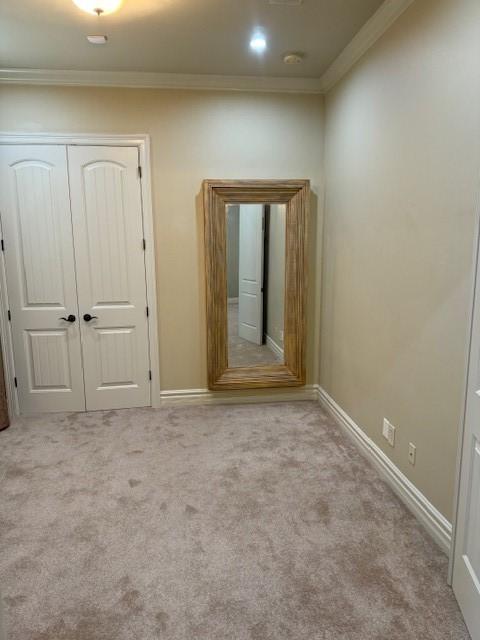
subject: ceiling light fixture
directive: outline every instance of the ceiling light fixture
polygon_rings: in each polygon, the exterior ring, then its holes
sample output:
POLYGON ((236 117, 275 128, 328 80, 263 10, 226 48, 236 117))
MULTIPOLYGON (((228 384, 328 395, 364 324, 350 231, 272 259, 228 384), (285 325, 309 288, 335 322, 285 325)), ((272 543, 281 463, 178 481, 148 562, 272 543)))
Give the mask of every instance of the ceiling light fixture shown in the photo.
POLYGON ((266 50, 267 44, 265 36, 261 33, 256 32, 252 37, 250 41, 250 48, 255 52, 261 54, 266 50))
POLYGON ((88 35, 87 38, 88 42, 95 45, 103 45, 107 43, 108 37, 105 35, 88 35))
POLYGON ((123 0, 73 0, 74 4, 85 12, 99 16, 112 13, 118 9, 122 3, 123 0))

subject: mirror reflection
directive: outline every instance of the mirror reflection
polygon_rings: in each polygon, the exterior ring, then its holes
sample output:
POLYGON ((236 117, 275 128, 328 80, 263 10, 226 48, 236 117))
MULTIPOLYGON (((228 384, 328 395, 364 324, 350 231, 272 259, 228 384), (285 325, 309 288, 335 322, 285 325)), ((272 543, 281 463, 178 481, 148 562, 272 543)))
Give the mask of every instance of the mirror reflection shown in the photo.
POLYGON ((285 271, 286 204, 249 204, 226 205, 227 226, 227 260, 228 332, 228 366, 233 368, 284 363, 284 329, 285 271))

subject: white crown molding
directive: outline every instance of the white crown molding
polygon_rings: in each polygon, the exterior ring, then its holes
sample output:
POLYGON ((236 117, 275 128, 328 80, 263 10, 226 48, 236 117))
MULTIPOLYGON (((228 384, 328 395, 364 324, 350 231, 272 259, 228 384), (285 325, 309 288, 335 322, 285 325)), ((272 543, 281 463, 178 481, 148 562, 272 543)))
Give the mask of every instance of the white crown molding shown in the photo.
POLYGON ((327 93, 353 66, 366 52, 388 29, 399 16, 411 5, 414 0, 385 0, 379 8, 354 37, 320 78, 297 78, 262 76, 237 76, 198 74, 185 74, 146 72, 85 70, 60 70, 12 68, 0 69, 0 84, 90 86, 135 88, 242 91, 317 94, 327 93))
POLYGON ((253 403, 262 403, 292 401, 307 400, 317 400, 318 396, 315 385, 307 385, 302 387, 298 387, 274 389, 235 391, 223 391, 217 392, 206 389, 197 389, 165 390, 160 392, 160 406, 175 404, 230 404, 253 403))
POLYGON ((325 390, 316 384, 317 399, 343 429, 347 432, 359 449, 373 464, 383 478, 417 519, 421 522, 445 552, 450 554, 452 531, 452 525, 429 501, 425 496, 400 470, 388 457, 366 434, 340 406, 333 400, 325 390))
POLYGON ((165 89, 210 90, 297 93, 304 93, 317 94, 321 92, 319 79, 311 78, 264 77, 260 76, 232 76, 197 74, 186 74, 139 72, 108 71, 54 70, 30 69, 0 69, 0 84, 56 85, 73 86, 88 86, 165 89))
POLYGON ((385 0, 379 8, 367 22, 363 26, 330 66, 320 79, 320 89, 322 93, 327 93, 354 65, 378 40, 404 11, 412 4, 414 0, 385 0))

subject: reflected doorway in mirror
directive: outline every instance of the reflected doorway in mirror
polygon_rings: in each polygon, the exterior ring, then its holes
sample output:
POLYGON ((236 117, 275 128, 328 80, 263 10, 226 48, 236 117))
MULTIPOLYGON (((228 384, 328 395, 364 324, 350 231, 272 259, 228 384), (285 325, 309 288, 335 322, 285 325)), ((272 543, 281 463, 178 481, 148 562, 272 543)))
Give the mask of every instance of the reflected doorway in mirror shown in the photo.
POLYGON ((284 319, 286 206, 282 204, 241 204, 226 206, 227 226, 228 349, 228 366, 233 367, 244 367, 266 364, 283 364, 284 360, 283 339, 284 335, 284 319))

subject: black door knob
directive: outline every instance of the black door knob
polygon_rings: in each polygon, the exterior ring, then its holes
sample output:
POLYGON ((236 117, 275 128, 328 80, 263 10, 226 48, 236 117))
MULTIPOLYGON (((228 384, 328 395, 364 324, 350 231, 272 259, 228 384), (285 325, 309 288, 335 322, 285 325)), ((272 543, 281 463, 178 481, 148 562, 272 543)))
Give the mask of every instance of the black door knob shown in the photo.
POLYGON ((84 321, 88 322, 92 320, 92 319, 96 319, 98 318, 97 316, 93 316, 87 313, 83 316, 84 321))
POLYGON ((67 317, 61 317, 60 319, 71 323, 75 322, 76 318, 76 316, 72 314, 71 314, 67 317))

